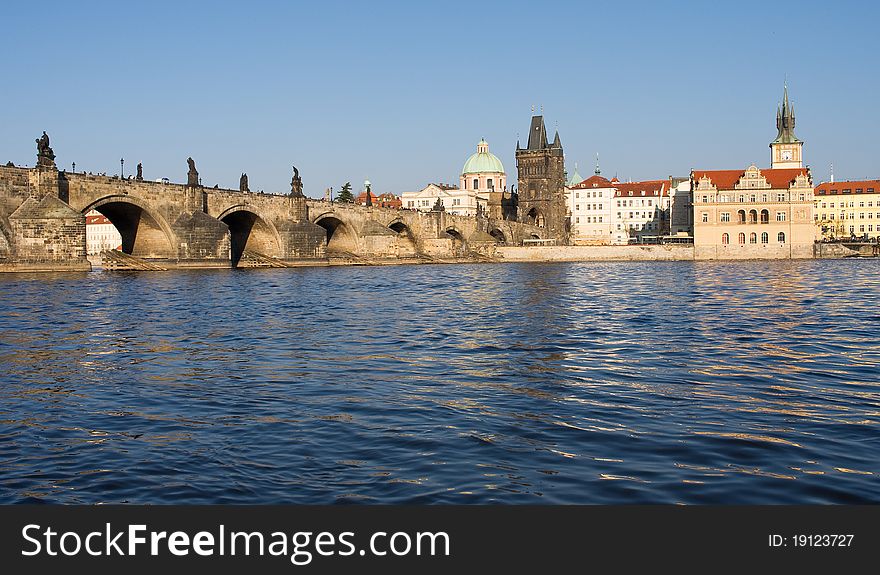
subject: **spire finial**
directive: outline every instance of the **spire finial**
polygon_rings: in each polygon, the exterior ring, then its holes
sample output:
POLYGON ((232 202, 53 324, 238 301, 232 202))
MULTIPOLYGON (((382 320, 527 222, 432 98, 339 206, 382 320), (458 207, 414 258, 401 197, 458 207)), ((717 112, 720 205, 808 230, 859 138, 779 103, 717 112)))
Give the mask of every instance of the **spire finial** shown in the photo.
POLYGON ((600 175, 599 158, 599 154, 597 151, 596 156, 596 167, 594 172, 596 175, 600 175))
POLYGON ((531 107, 531 111, 533 115, 535 111, 535 106, 534 103, 531 107))

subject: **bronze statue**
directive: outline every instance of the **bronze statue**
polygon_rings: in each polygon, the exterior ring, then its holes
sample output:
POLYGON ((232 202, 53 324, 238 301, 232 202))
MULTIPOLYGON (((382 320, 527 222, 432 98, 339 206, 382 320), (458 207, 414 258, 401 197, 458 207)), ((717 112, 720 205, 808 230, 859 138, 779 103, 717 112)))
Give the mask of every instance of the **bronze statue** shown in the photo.
POLYGON ((432 209, 432 211, 445 211, 445 208, 443 203, 439 195, 432 209))
POLYGON ((302 181, 300 177, 299 172, 296 166, 292 166, 294 173, 291 182, 291 191, 290 195, 293 197, 304 197, 303 190, 302 181))
POLYGON ((367 184, 366 187, 366 193, 365 206, 370 207, 372 206, 371 188, 371 184, 367 184))
POLYGON ((43 131, 42 136, 35 140, 38 151, 38 160, 37 165, 39 166, 54 167, 55 156, 50 144, 49 137, 45 131, 43 131))
POLYGON ((142 167, 142 163, 138 163, 137 166, 136 180, 139 181, 143 181, 142 167))
POLYGON ((249 192, 249 186, 248 177, 246 173, 242 173, 240 179, 240 191, 243 192, 249 192))
POLYGON ((200 186, 200 183, 198 171, 196 169, 194 160, 188 156, 187 161, 189 168, 187 182, 187 186, 194 187, 200 186))

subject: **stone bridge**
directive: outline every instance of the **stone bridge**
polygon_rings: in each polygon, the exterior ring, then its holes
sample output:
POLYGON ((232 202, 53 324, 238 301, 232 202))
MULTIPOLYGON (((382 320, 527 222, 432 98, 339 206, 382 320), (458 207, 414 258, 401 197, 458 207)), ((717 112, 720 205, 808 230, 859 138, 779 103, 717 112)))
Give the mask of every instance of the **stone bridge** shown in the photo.
POLYGON ((299 194, 267 194, 58 171, 53 163, 29 168, 0 165, 0 270, 13 271, 40 270, 87 270, 84 214, 94 209, 106 216, 122 235, 122 252, 168 267, 235 267, 246 252, 258 253, 289 265, 326 264, 336 260, 376 262, 394 260, 425 261, 450 261, 491 257, 497 245, 521 245, 525 238, 546 238, 544 229, 513 221, 451 215, 443 211, 423 212, 335 203, 309 199, 299 194))

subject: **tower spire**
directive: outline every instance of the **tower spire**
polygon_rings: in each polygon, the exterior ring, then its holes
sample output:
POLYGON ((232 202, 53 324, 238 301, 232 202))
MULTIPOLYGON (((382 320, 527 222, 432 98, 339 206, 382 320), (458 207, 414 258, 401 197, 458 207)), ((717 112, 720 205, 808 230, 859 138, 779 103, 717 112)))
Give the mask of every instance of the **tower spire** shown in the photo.
POLYGON ((596 166, 594 172, 595 175, 600 175, 601 173, 599 163, 599 154, 597 151, 596 156, 596 166))

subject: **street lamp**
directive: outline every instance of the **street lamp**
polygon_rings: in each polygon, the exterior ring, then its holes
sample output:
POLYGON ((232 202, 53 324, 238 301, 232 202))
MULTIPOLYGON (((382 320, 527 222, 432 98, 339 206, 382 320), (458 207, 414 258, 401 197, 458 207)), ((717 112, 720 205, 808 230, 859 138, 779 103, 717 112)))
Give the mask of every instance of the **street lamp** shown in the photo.
POLYGON ((124 177, 124 158, 121 158, 120 160, 121 168, 120 175, 120 179, 123 179, 124 177))
POLYGON ((72 163, 72 172, 75 173, 76 171, 76 165, 75 161, 73 162, 72 163))

